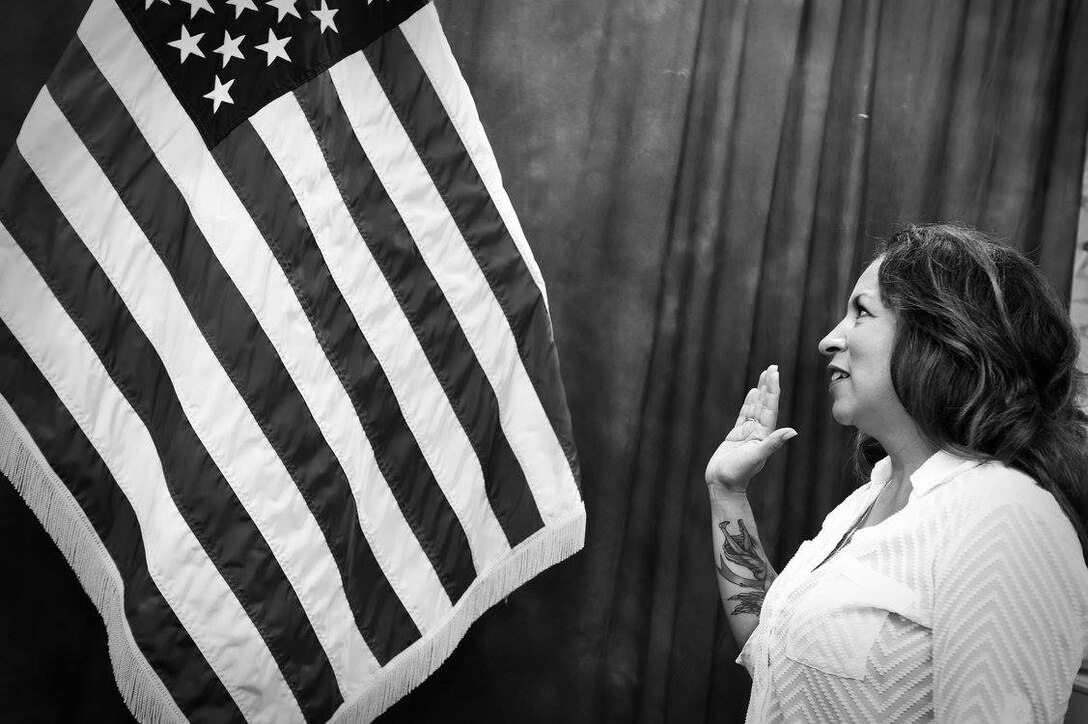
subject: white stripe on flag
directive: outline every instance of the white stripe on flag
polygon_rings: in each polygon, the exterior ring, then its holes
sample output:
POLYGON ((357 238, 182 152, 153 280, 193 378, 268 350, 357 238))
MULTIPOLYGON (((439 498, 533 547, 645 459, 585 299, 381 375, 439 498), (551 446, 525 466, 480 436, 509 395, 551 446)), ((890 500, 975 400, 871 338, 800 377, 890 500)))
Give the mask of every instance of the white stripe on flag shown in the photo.
POLYGON ((501 426, 525 474, 545 525, 564 518, 582 506, 571 469, 520 358, 512 331, 487 281, 386 96, 363 53, 356 53, 334 66, 329 71, 354 130, 366 154, 409 229, 425 261, 450 304, 498 398, 501 426))
POLYGON ((487 138, 467 84, 460 71, 441 26, 434 4, 429 3, 401 24, 400 28, 443 104, 506 227, 515 243, 547 306, 548 302, 544 281, 519 220, 504 187, 496 158, 487 138))
POLYGON ((487 498, 480 463, 416 336, 346 207, 302 109, 293 95, 286 93, 250 119, 291 185, 338 287, 389 380, 406 421, 438 483, 464 529, 476 568, 478 572, 509 551, 509 545, 487 498))
MULTIPOLYGON (((0 224, 0 315, 61 399, 109 469, 132 506, 142 531, 150 576, 247 719, 256 722, 303 721, 302 713, 262 638, 180 514, 169 493, 157 452, 146 428, 115 385, 91 347, 47 287, 41 275, 0 224)), ((29 120, 24 129, 35 125, 29 120)))
POLYGON ((322 533, 295 484, 202 335, 163 264, 113 187, 45 90, 34 103, 16 143, 29 164, 118 291, 132 315, 160 355, 185 414, 203 444, 268 543, 299 598, 332 665, 345 696, 379 667, 355 624, 336 565, 322 533))

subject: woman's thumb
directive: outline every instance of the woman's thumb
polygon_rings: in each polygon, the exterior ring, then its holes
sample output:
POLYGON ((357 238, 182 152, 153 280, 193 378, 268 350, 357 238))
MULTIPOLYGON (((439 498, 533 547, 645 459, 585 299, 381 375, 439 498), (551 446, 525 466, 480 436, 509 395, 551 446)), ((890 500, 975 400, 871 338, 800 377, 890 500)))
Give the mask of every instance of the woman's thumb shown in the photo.
POLYGON ((797 431, 792 428, 781 428, 770 434, 763 442, 764 453, 769 456, 777 451, 784 446, 786 442, 798 435, 797 431))

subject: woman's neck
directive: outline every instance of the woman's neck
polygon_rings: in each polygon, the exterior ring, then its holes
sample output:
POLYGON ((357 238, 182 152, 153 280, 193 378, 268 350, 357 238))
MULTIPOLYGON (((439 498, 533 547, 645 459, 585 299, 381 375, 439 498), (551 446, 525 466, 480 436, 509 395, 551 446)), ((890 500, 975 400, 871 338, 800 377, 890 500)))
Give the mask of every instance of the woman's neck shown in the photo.
POLYGON ((859 522, 859 527, 866 527, 878 524, 905 507, 908 502, 913 489, 909 478, 936 451, 935 447, 927 443, 920 435, 893 437, 891 442, 878 439, 890 457, 892 472, 890 481, 880 492, 868 511, 859 522))
POLYGON ((877 438, 890 458, 892 471, 892 482, 898 486, 903 486, 910 478, 932 455, 938 451, 937 447, 924 438, 912 420, 895 434, 883 436, 877 438))

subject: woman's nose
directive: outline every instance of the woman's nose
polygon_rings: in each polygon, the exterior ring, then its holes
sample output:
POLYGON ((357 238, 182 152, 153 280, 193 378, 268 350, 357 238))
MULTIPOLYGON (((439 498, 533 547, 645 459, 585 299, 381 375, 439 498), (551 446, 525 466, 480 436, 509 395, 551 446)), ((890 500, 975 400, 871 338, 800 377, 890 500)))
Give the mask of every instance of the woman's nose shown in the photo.
POLYGON ((819 350, 822 354, 830 356, 845 349, 845 343, 844 324, 845 318, 820 341, 818 346, 819 350))

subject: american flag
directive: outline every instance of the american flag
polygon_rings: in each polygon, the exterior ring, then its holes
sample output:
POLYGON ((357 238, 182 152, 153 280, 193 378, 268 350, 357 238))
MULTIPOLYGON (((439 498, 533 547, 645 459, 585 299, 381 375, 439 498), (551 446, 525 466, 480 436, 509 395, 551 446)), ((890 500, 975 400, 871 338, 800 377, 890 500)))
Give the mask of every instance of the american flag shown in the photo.
POLYGON ((372 719, 437 668, 485 608, 584 545, 585 513, 543 281, 503 186, 492 151, 432 6, 417 0, 95 0, 36 102, 0 172, 0 467, 61 549, 105 621, 115 679, 132 713, 146 721, 280 722, 372 719))

